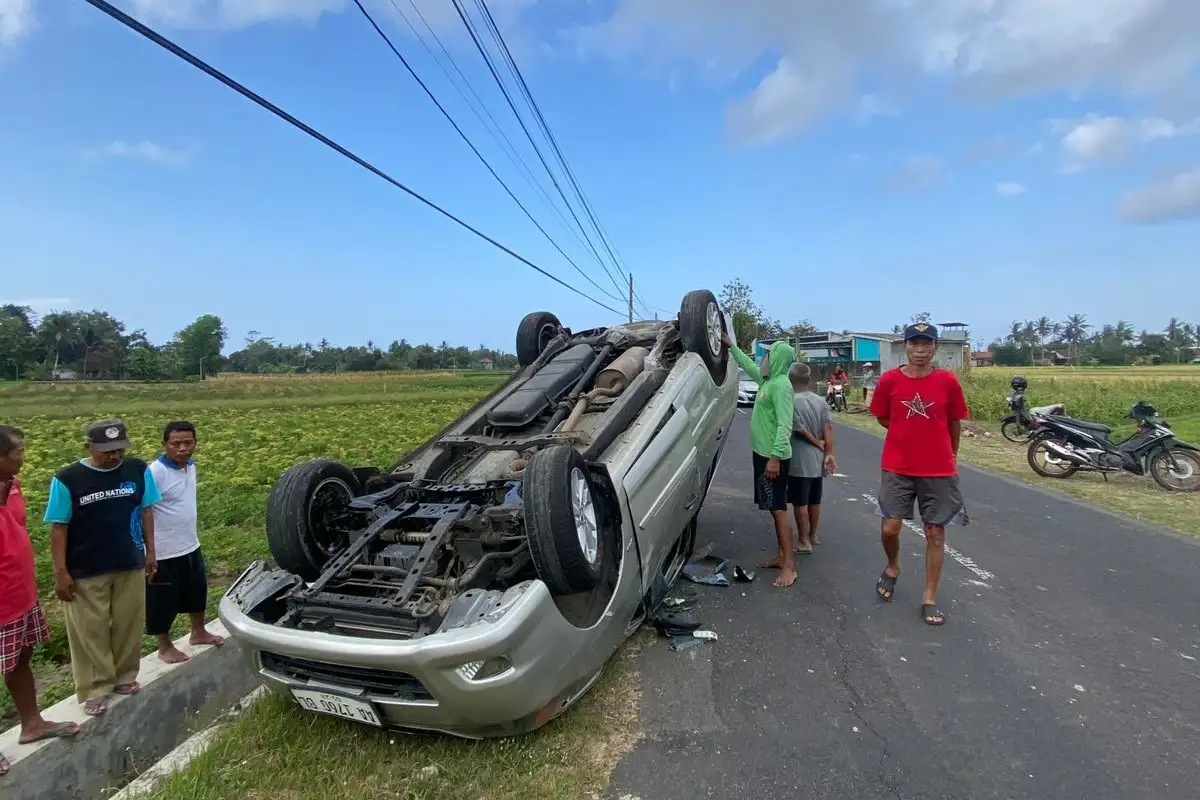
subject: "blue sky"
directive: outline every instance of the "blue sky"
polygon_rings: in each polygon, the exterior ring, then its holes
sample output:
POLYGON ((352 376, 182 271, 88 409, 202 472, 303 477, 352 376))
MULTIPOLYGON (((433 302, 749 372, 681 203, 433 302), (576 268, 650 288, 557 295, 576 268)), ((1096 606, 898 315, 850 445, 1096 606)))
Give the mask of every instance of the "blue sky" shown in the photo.
MULTIPOLYGON (((787 324, 805 316, 823 328, 888 329, 918 310, 971 323, 976 340, 1002 334, 1012 319, 1085 313, 1095 324, 1123 319, 1156 330, 1172 315, 1198 321, 1200 218, 1200 5, 1188 0, 1095 0, 1085 3, 818 0, 596 0, 492 0, 490 5, 580 183, 648 305, 672 313, 685 291, 742 278, 771 315, 787 324)), ((510 347, 516 324, 527 310, 550 309, 575 328, 613 322, 617 317, 547 280, 78 0, 0 0, 0 301, 31 301, 38 309, 103 307, 162 341, 201 312, 221 315, 236 346, 250 329, 287 341, 386 342, 397 338, 510 347)), ((572 285, 599 296, 540 234, 480 165, 351 3, 334 0, 132 0, 119 6, 572 285)), ((395 12, 417 3, 547 191, 552 187, 447 0, 370 0, 365 4, 544 228, 603 287, 613 285, 506 156, 395 12)))

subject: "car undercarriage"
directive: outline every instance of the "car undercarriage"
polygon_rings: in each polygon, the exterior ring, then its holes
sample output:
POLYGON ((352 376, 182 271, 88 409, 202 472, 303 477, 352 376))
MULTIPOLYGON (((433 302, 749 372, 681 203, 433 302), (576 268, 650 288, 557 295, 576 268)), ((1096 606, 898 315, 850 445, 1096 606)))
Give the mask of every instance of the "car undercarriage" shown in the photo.
MULTIPOLYGON (((714 378, 724 373, 723 349, 689 331, 679 321, 635 323, 572 334, 546 311, 528 315, 518 332, 518 358, 524 367, 503 386, 416 451, 386 469, 347 466, 320 459, 295 465, 273 486, 267 510, 268 539, 279 570, 258 563, 231 588, 230 595, 251 618, 277 627, 374 639, 410 640, 471 624, 503 611, 535 578, 546 583, 564 617, 580 628, 591 625, 604 609, 613 590, 622 553, 620 509, 611 480, 596 460, 626 432, 684 351, 708 347, 714 378)), ((716 308, 715 302, 705 302, 701 314, 716 308)))

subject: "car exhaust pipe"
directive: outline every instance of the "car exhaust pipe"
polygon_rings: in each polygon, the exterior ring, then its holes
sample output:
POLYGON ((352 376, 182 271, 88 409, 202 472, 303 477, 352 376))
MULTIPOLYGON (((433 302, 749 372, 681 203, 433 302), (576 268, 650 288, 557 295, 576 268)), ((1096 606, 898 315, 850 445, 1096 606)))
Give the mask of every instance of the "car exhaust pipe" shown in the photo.
POLYGON ((1057 457, 1070 462, 1081 467, 1093 467, 1092 463, 1085 457, 1070 449, 1064 447, 1056 442, 1050 441, 1043 441, 1043 447, 1057 457))

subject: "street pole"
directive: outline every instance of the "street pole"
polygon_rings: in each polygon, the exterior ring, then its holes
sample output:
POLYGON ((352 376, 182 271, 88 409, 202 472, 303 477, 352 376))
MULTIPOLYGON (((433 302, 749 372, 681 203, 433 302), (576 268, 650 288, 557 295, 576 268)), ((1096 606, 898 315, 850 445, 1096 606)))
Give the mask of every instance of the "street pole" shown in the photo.
POLYGON ((634 310, 634 285, 632 272, 630 272, 629 277, 628 313, 628 320, 632 325, 634 310))

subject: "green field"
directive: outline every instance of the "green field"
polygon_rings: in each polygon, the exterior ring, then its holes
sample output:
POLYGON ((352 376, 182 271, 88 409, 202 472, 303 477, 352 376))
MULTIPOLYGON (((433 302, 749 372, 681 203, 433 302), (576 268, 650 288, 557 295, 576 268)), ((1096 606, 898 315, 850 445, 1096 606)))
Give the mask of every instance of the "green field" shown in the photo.
MULTIPOLYGON (((129 423, 134 456, 149 460, 157 455, 163 425, 171 419, 187 419, 198 425, 198 498, 201 536, 212 575, 209 607, 214 608, 227 583, 251 560, 268 555, 263 527, 265 500, 272 483, 293 462, 316 457, 331 457, 351 463, 385 466, 425 440, 507 377, 494 373, 416 375, 405 373, 333 378, 228 378, 188 384, 93 383, 23 384, 0 388, 3 421, 26 431, 26 463, 21 475, 37 558, 38 581, 53 632, 52 641, 38 651, 40 674, 47 703, 71 693, 65 677, 68 651, 59 602, 54 597, 47 527, 41 523, 51 477, 59 468, 83 455, 83 433, 89 421, 116 415, 129 423)), ((0 695, 0 718, 11 723, 13 710, 6 692, 0 695)))
MULTIPOLYGON (((274 480, 294 461, 330 456, 354 464, 386 465, 433 434, 508 377, 497 373, 395 374, 359 373, 344 377, 224 378, 191 384, 10 384, 0 388, 3 421, 27 432, 27 461, 23 476, 38 559, 38 580, 54 632, 53 642, 36 653, 43 705, 69 695, 68 653, 58 600, 53 598, 46 528, 40 523, 50 478, 59 467, 82 455, 83 431, 89 420, 119 415, 130 424, 135 456, 152 459, 157 453, 163 423, 180 417, 195 422, 199 432, 198 464, 200 533, 212 575, 210 618, 226 585, 250 560, 269 556, 263 526, 265 499, 274 480)), ((637 740, 637 683, 630 660, 640 639, 615 659, 600 683, 575 712, 553 722, 537 736, 481 743, 396 735, 359 728, 297 711, 290 703, 272 698, 258 705, 228 729, 196 763, 172 779, 157 795, 164 800, 200 800, 266 798, 501 798, 527 800, 584 797, 601 790, 616 760, 637 740)), ((11 705, 0 706, 6 724, 13 721, 11 705)))

